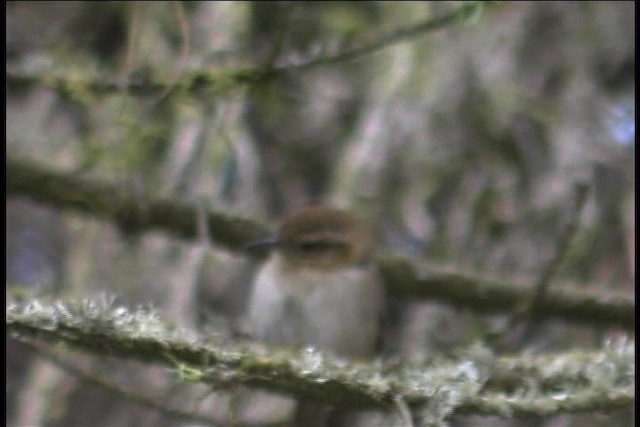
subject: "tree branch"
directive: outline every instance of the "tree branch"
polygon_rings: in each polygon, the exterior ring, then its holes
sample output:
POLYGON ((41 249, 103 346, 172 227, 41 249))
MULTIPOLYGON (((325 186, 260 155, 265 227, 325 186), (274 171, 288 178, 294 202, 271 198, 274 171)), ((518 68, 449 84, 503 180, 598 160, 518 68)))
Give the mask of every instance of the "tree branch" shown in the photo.
MULTIPOLYGON (((456 273, 442 272, 432 267, 416 265, 403 257, 384 257, 378 261, 389 292, 397 295, 408 296, 428 300, 434 300, 480 312, 509 312, 515 310, 525 302, 530 300, 535 289, 527 285, 456 273)), ((543 306, 538 307, 536 311, 523 314, 537 318, 554 318, 576 323, 619 327, 629 330, 635 330, 635 302, 633 298, 617 293, 594 292, 579 288, 557 287, 549 290, 543 306)))
POLYGON ((468 2, 442 16, 434 18, 430 18, 416 24, 397 29, 385 35, 379 36, 369 42, 363 43, 359 46, 348 48, 337 53, 316 58, 298 64, 281 66, 273 70, 280 73, 282 72, 305 71, 319 66, 330 65, 338 63, 352 61, 377 52, 394 45, 425 34, 434 32, 459 22, 471 14, 477 13, 482 6, 482 2, 468 2))
MULTIPOLYGON (((198 206, 181 204, 165 199, 156 199, 144 201, 124 188, 112 184, 86 179, 72 173, 57 172, 31 161, 7 156, 6 189, 7 196, 21 195, 50 206, 77 211, 114 222, 125 231, 136 232, 158 229, 183 239, 196 240, 198 236, 198 206)), ((219 213, 208 213, 206 226, 214 242, 229 250, 240 251, 250 242, 267 234, 267 228, 253 221, 219 213)))
MULTIPOLYGON (((547 295, 553 278, 564 261, 570 248, 570 243, 574 239, 579 227, 580 220, 580 216, 587 201, 589 189, 585 184, 578 184, 575 189, 575 199, 570 220, 558 239, 556 243, 555 252, 536 284, 534 292, 529 302, 527 302, 521 311, 533 313, 543 308, 545 304, 547 295)), ((523 331, 516 344, 518 348, 522 348, 536 333, 540 327, 540 322, 541 318, 530 315, 523 331)), ((516 312, 511 324, 517 323, 520 316, 516 312)))
POLYGON ((89 93, 93 96, 126 92, 138 96, 165 94, 170 88, 175 93, 183 92, 200 94, 204 92, 218 94, 247 85, 256 84, 284 73, 301 72, 327 65, 331 65, 361 58, 415 37, 439 30, 462 20, 471 15, 478 14, 483 7, 483 1, 470 1, 440 17, 430 18, 419 23, 400 28, 390 33, 378 36, 374 39, 355 47, 346 48, 336 53, 313 58, 297 64, 291 64, 275 67, 261 68, 242 66, 220 68, 213 70, 198 70, 186 73, 181 73, 182 77, 171 82, 149 81, 130 81, 124 84, 115 80, 83 78, 74 78, 40 75, 27 75, 9 70, 6 74, 6 83, 8 87, 21 89, 39 87, 49 87, 66 97, 74 98, 83 93, 89 93))
POLYGON ((24 340, 37 338, 60 342, 100 355, 107 354, 158 363, 188 371, 190 380, 210 384, 217 387, 241 384, 293 395, 338 406, 367 407, 390 410, 400 398, 415 411, 435 411, 443 418, 455 412, 466 414, 490 414, 509 417, 548 416, 569 411, 611 410, 630 407, 634 401, 634 345, 626 341, 608 343, 599 352, 572 352, 556 355, 496 358, 485 349, 472 349, 463 360, 428 366, 404 366, 387 373, 378 367, 362 363, 350 363, 312 349, 306 349, 296 354, 257 347, 253 349, 226 346, 188 331, 168 328, 156 313, 148 309, 131 310, 115 305, 113 299, 104 298, 76 303, 56 302, 49 304, 36 300, 28 303, 8 302, 6 313, 7 331, 13 338, 24 340))
MULTIPOLYGON (((71 173, 56 172, 31 161, 8 156, 6 161, 7 171, 6 196, 23 196, 50 206, 82 212, 114 222, 126 231, 162 230, 183 239, 194 240, 199 239, 198 224, 201 209, 196 205, 179 204, 165 199, 153 199, 143 202, 117 185, 85 179, 71 173)), ((389 294, 393 294, 443 302, 481 312, 509 312, 531 299, 534 289, 529 286, 454 273, 441 272, 415 264, 404 258, 385 256, 377 260, 389 294)), ((635 326, 635 299, 623 295, 590 292, 583 290, 556 287, 548 290, 544 304, 528 315, 541 318, 552 317, 572 322, 579 322, 594 325, 608 325, 633 330, 635 326)), ((218 212, 208 212, 206 216, 209 233, 214 244, 232 251, 241 252, 246 250, 246 244, 268 234, 267 227, 254 221, 218 212)))
POLYGON ((170 90, 174 93, 180 93, 216 95, 247 85, 254 84, 273 75, 267 71, 245 66, 239 66, 210 70, 199 70, 182 73, 180 78, 170 82, 133 79, 123 83, 117 79, 82 77, 75 77, 48 75, 30 75, 8 70, 6 74, 6 83, 8 88, 22 90, 40 87, 46 87, 54 90, 63 97, 71 99, 87 99, 87 94, 91 95, 90 99, 96 96, 125 93, 137 96, 157 96, 163 94, 170 90))

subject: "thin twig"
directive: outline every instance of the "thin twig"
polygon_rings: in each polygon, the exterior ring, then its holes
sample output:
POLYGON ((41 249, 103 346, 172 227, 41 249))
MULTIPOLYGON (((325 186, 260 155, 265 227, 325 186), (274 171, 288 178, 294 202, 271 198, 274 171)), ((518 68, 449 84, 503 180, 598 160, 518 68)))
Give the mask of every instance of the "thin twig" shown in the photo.
POLYGON ((413 422, 411 410, 401 395, 397 395, 393 397, 394 403, 400 418, 402 427, 413 427, 413 422))
POLYGON ((133 2, 130 6, 130 19, 128 23, 127 34, 127 38, 125 58, 123 66, 120 87, 122 91, 126 92, 129 85, 129 76, 133 68, 135 48, 138 41, 140 26, 140 2, 133 2))
POLYGON ((172 1, 172 2, 181 36, 180 54, 176 66, 174 75, 167 84, 164 90, 152 104, 155 105, 161 102, 171 91, 175 87, 184 71, 188 60, 190 43, 190 30, 182 2, 183 1, 172 1))
POLYGON ((283 9, 282 15, 284 15, 284 19, 280 26, 272 49, 265 63, 263 68, 267 69, 271 69, 280 55, 287 39, 291 31, 291 22, 294 10, 298 6, 297 2, 289 1, 283 5, 283 9))
POLYGON ((320 66, 333 64, 355 60, 408 40, 412 38, 442 29, 459 21, 469 10, 469 5, 463 5, 440 17, 428 19, 419 23, 398 29, 388 34, 378 37, 369 43, 365 43, 360 46, 343 50, 335 54, 320 57, 309 60, 299 64, 282 66, 275 69, 278 72, 288 72, 303 71, 320 66))
POLYGON ((581 214, 588 198, 589 188, 586 184, 577 184, 575 188, 574 203, 569 221, 556 243, 554 255, 543 272, 535 286, 534 294, 529 304, 528 310, 529 314, 527 323, 516 345, 518 349, 530 341, 540 327, 540 319, 532 315, 542 307, 548 297, 549 289, 553 279, 566 258, 570 245, 574 238, 579 227, 581 214))

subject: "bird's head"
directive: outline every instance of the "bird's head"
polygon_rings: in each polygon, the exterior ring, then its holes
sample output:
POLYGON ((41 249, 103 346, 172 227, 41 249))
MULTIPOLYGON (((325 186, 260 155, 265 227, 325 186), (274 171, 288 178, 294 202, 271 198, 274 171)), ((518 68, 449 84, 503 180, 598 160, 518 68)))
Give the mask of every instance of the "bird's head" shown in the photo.
POLYGON ((298 210, 284 217, 277 235, 263 241, 275 245, 276 252, 280 253, 287 268, 296 269, 315 269, 328 271, 357 265, 365 261, 370 254, 372 243, 372 235, 362 222, 351 214, 345 211, 324 205, 313 205, 298 210))

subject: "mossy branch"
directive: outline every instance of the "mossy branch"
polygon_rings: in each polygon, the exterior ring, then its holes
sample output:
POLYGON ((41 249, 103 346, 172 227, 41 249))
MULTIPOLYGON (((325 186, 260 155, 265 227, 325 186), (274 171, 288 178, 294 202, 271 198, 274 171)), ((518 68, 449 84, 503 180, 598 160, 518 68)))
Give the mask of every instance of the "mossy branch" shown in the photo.
POLYGON ((114 299, 106 298, 70 303, 60 301, 48 303, 36 300, 26 303, 9 301, 6 310, 7 333, 14 338, 22 340, 43 339, 66 344, 96 354, 130 358, 163 364, 189 374, 187 379, 219 387, 242 385, 262 388, 334 405, 392 410, 399 397, 418 413, 422 411, 435 412, 445 417, 454 413, 473 414, 491 414, 506 417, 548 416, 570 411, 610 410, 631 407, 634 402, 634 345, 624 340, 606 344, 601 351, 590 352, 578 351, 555 355, 495 358, 486 348, 472 348, 460 361, 439 363, 432 366, 403 366, 387 371, 371 364, 348 362, 311 349, 305 349, 298 353, 246 345, 242 347, 225 345, 213 337, 203 337, 193 332, 168 327, 161 320, 159 315, 150 309, 131 310, 114 304, 114 299))
POLYGON ((389 33, 377 36, 356 46, 345 48, 337 52, 312 58, 299 63, 264 68, 244 66, 226 67, 210 70, 198 70, 182 73, 181 77, 170 82, 164 82, 155 80, 120 82, 116 80, 87 78, 72 78, 61 76, 27 75, 9 70, 6 75, 6 83, 8 87, 19 89, 42 87, 51 88, 63 96, 74 99, 82 94, 96 96, 125 92, 135 96, 144 96, 166 94, 168 90, 177 93, 217 95, 235 89, 260 83, 286 73, 302 72, 324 66, 347 62, 367 56, 399 43, 436 31, 480 15, 484 4, 493 2, 470 1, 441 16, 427 19, 418 23, 399 28, 389 33))
MULTIPOLYGON (((183 239, 194 240, 199 239, 198 217, 203 212, 198 206, 182 204, 167 199, 152 199, 142 202, 134 195, 115 185, 85 179, 72 173, 57 172, 31 161, 7 156, 6 196, 23 196, 54 207, 82 212, 111 221, 127 231, 161 230, 183 239)), ((535 290, 528 286, 454 273, 441 272, 417 265, 404 258, 387 256, 378 258, 378 263, 386 284, 387 291, 391 294, 439 301, 480 312, 511 312, 524 302, 530 301, 535 290)), ((544 318, 550 317, 593 325, 608 325, 633 330, 635 326, 635 303, 633 298, 617 294, 606 294, 574 289, 555 287, 545 296, 545 303, 529 315, 544 318)), ((207 232, 215 245, 232 251, 243 252, 247 243, 268 234, 267 227, 254 221, 218 212, 207 212, 207 232)))
POLYGON ((135 96, 157 96, 161 94, 166 94, 168 90, 177 93, 202 96, 213 96, 223 94, 231 90, 254 84, 273 76, 272 72, 244 66, 222 68, 211 70, 199 70, 183 73, 180 78, 165 82, 154 80, 134 80, 122 83, 115 79, 83 77, 79 76, 72 77, 66 76, 27 74, 16 72, 8 71, 6 75, 6 83, 9 88, 20 90, 32 89, 42 87, 50 88, 65 98, 77 100, 95 99, 100 96, 125 93, 135 96))

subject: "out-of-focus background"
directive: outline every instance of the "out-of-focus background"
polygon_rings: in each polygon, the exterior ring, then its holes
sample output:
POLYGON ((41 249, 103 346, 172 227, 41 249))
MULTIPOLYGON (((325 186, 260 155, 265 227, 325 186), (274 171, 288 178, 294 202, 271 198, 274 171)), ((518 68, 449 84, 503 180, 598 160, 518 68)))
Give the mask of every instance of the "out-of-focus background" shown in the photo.
MULTIPOLYGON (((6 154, 32 160, 57 170, 120 186, 141 200, 163 197, 273 224, 281 214, 306 203, 322 201, 349 208, 368 218, 377 232, 379 252, 398 254, 460 272, 532 284, 543 274, 569 221, 577 220, 577 232, 551 284, 632 294, 635 274, 635 2, 613 1, 575 2, 473 2, 467 13, 436 31, 425 31, 352 60, 294 68, 273 78, 248 83, 229 77, 246 67, 280 68, 312 61, 376 39, 394 30, 453 12, 463 2, 15 2, 6 6, 6 154), (219 79, 198 89, 182 83, 199 71, 215 73, 219 79), (588 187, 587 202, 575 220, 576 189, 579 185, 588 187), (110 83, 115 90, 99 90, 110 83)), ((199 329, 231 327, 242 311, 249 282, 247 260, 203 241, 182 241, 159 231, 135 234, 88 216, 10 196, 6 205, 6 282, 30 296, 72 298, 95 297, 106 292, 126 304, 155 306, 167 322, 199 329)), ((6 353, 7 426, 185 425, 78 380, 8 338, 6 353)), ((505 317, 486 316, 429 302, 407 300, 396 303, 396 354, 408 360, 420 360, 459 349, 505 324, 505 317)), ((121 383, 195 407, 200 398, 195 391, 179 385, 162 369, 74 354, 77 365, 109 375, 121 383)), ((597 347, 616 330, 555 323, 531 341, 532 352, 597 347)), ((627 425, 629 412, 604 415, 563 415, 546 421, 550 426, 627 425)), ((460 420, 463 426, 482 422, 460 420)))

